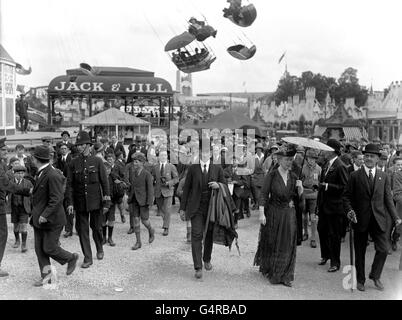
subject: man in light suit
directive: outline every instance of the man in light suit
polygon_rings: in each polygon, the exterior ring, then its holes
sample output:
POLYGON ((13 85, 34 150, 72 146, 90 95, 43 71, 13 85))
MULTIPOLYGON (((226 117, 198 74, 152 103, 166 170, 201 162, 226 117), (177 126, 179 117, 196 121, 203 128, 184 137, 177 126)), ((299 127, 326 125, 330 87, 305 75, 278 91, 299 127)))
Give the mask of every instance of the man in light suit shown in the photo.
POLYGON ((357 289, 361 291, 365 291, 365 257, 368 235, 369 233, 374 241, 376 253, 369 276, 374 282, 375 287, 380 290, 384 290, 384 287, 380 280, 381 274, 388 254, 389 246, 389 242, 387 229, 389 216, 391 217, 397 227, 402 221, 398 216, 393 201, 391 190, 390 178, 387 174, 376 168, 377 163, 381 154, 379 146, 375 144, 368 144, 363 152, 364 154, 364 166, 359 170, 352 173, 349 180, 343 199, 345 212, 348 218, 353 222, 354 236, 355 255, 357 278, 357 289))
POLYGON ((174 194, 174 186, 179 182, 178 173, 176 167, 172 164, 167 161, 168 160, 167 151, 164 150, 159 152, 159 162, 155 164, 152 170, 152 173, 154 177, 155 198, 158 209, 162 216, 163 220, 163 235, 166 236, 168 235, 170 223, 170 210, 172 202, 172 198, 174 194))
POLYGON ((342 146, 340 142, 334 139, 330 139, 326 144, 334 149, 334 151, 324 151, 326 163, 323 168, 320 181, 317 199, 317 211, 319 219, 317 229, 319 234, 321 251, 321 260, 319 265, 325 265, 328 260, 330 260, 330 267, 327 272, 337 272, 340 268, 340 263, 341 241, 344 223, 344 214, 342 198, 348 179, 348 174, 346 165, 340 160, 341 150, 342 146))
POLYGON ((63 204, 66 179, 61 171, 54 168, 50 165, 50 151, 48 147, 44 146, 35 147, 33 160, 35 165, 38 169, 38 173, 33 191, 32 200, 33 205, 31 223, 34 229, 35 245, 35 251, 38 259, 41 275, 41 279, 34 283, 34 286, 42 286, 45 278, 50 270, 46 268, 50 266, 50 258, 51 258, 63 265, 68 263, 67 270, 67 275, 69 275, 75 270, 78 258, 78 253, 71 253, 61 248, 59 244, 59 239, 63 228, 66 223, 66 219, 63 204))
POLYGON ((214 164, 210 161, 210 140, 204 140, 199 142, 200 158, 199 162, 190 166, 188 171, 183 189, 183 193, 180 205, 180 215, 183 222, 186 218, 191 220, 191 239, 192 253, 195 272, 195 276, 198 280, 202 278, 202 269, 204 261, 204 266, 207 271, 212 270, 211 257, 213 245, 212 228, 208 227, 205 238, 203 251, 203 234, 205 227, 208 212, 209 202, 211 194, 211 190, 219 188, 218 183, 226 183, 222 167, 214 164))

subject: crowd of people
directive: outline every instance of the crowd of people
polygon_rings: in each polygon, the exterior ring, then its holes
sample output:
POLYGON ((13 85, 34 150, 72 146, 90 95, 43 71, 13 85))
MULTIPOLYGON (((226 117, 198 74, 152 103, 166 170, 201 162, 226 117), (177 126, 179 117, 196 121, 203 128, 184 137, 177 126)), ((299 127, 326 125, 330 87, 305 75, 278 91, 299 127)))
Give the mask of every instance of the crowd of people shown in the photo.
MULTIPOLYGON (((172 205, 179 201, 179 213, 187 228, 186 240, 191 246, 196 279, 202 278, 203 267, 209 272, 212 268, 212 250, 217 233, 210 219, 210 213, 225 216, 226 230, 232 237, 237 237, 236 229, 241 228, 241 220, 257 213, 261 223, 254 263, 271 283, 293 286, 297 246, 307 239, 312 250, 320 244, 320 266, 330 261, 328 272, 337 272, 341 265, 341 245, 349 231, 354 231, 354 239, 358 290, 364 291, 365 275, 364 271, 366 247, 374 241, 376 254, 369 277, 380 291, 384 289, 380 279, 387 256, 398 249, 402 209, 402 156, 394 145, 361 141, 347 144, 330 138, 326 143, 334 151, 322 151, 276 141, 275 137, 260 139, 243 138, 195 141, 191 140, 168 146, 140 139, 130 146, 128 154, 116 136, 99 138, 95 143, 86 131, 80 131, 74 144, 70 141, 70 132, 64 131, 60 142, 52 146, 52 138, 46 137, 28 156, 23 145, 16 145, 16 156, 8 160, 5 139, 0 140, 0 263, 3 257, 7 240, 6 206, 10 206, 15 238, 14 248, 27 252, 28 222, 33 226, 36 252, 42 277, 35 285, 42 286, 50 258, 67 265, 67 274, 72 274, 77 265, 78 253, 70 253, 61 248, 59 239, 64 228, 66 238, 73 236, 74 220, 84 258, 81 268, 88 268, 94 263, 89 232, 91 228, 98 261, 104 258, 103 245, 116 246, 113 233, 117 211, 123 224, 128 210, 129 217, 128 234, 136 234, 132 250, 140 250, 143 246, 140 229, 142 224, 148 231, 148 244, 155 240, 155 231, 150 222, 150 208, 155 205, 163 223, 163 236, 169 236, 172 205), (222 204, 215 205, 219 198, 222 204)), ((7 272, 0 268, 0 276, 8 276, 7 272)))

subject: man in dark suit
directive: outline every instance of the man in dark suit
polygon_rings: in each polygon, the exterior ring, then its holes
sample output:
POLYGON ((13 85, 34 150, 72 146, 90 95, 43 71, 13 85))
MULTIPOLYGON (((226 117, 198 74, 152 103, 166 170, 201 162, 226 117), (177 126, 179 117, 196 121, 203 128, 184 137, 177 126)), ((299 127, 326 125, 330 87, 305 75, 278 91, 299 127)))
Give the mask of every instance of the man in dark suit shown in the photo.
POLYGON ((153 178, 151 173, 143 167, 146 160, 145 155, 141 153, 135 153, 133 156, 133 161, 127 168, 124 179, 127 185, 129 185, 128 198, 127 202, 128 202, 130 210, 130 222, 136 235, 136 243, 132 248, 132 250, 137 250, 141 248, 142 244, 140 234, 140 219, 149 232, 149 243, 153 243, 155 236, 155 232, 149 220, 149 207, 153 205, 154 197, 153 178))
POLYGON ((118 141, 117 136, 112 136, 110 146, 109 146, 112 151, 113 149, 113 151, 116 156, 117 151, 120 151, 123 155, 124 160, 126 157, 126 153, 124 147, 122 143, 118 141))
MULTIPOLYGON (((112 170, 111 172, 114 183, 119 184, 120 184, 124 177, 125 171, 126 170, 125 166, 126 166, 125 162, 123 158, 123 153, 119 150, 114 153, 116 158, 113 164, 112 162, 112 170)), ((122 192, 119 195, 119 197, 115 199, 116 203, 114 204, 118 207, 120 214, 122 224, 126 222, 125 215, 125 211, 123 200, 124 195, 124 191, 123 187, 118 189, 122 192)), ((118 186, 121 187, 122 185, 118 186)))
POLYGON ((102 260, 104 256, 102 242, 103 238, 102 233, 102 222, 103 218, 102 213, 108 212, 110 205, 110 189, 109 182, 102 159, 91 155, 91 147, 92 143, 89 134, 82 130, 77 136, 76 144, 79 155, 72 160, 68 168, 66 192, 67 211, 69 215, 76 211, 76 229, 79 235, 80 243, 84 256, 84 261, 81 267, 88 268, 93 264, 91 247, 89 235, 89 227, 91 227, 93 237, 96 247, 98 260, 102 260))
POLYGON ((36 286, 42 286, 45 281, 44 279, 50 271, 50 258, 58 262, 63 265, 68 263, 67 270, 67 275, 69 275, 75 270, 78 258, 78 254, 69 252, 61 248, 59 244, 59 238, 66 221, 63 205, 65 182, 65 178, 62 173, 50 165, 50 151, 48 147, 42 146, 35 147, 33 160, 35 165, 38 169, 38 173, 33 191, 32 201, 33 205, 31 223, 34 229, 35 247, 35 251, 38 259, 41 275, 41 279, 33 284, 36 286))
POLYGON ((323 168, 319 186, 317 202, 317 211, 319 219, 317 229, 319 234, 321 251, 321 258, 320 265, 325 265, 330 258, 330 267, 327 272, 337 272, 340 268, 341 240, 344 222, 344 213, 342 200, 342 196, 348 180, 348 174, 346 165, 339 158, 342 145, 336 139, 330 139, 327 143, 328 147, 333 147, 334 151, 325 151, 325 158, 326 162, 323 168))
MULTIPOLYGON (((72 158, 68 144, 62 143, 58 145, 59 155, 55 163, 54 162, 54 167, 58 169, 62 172, 65 177, 67 177, 68 169, 68 167, 72 159, 72 158)), ((66 218, 67 222, 65 226, 65 231, 64 238, 71 237, 73 234, 74 212, 73 214, 68 214, 67 211, 67 204, 66 199, 64 199, 63 204, 64 204, 64 208, 66 212, 66 218)))
POLYGON ((192 164, 189 168, 183 190, 183 194, 180 205, 180 217, 184 221, 186 215, 191 221, 191 241, 193 261, 195 270, 195 277, 198 279, 202 278, 202 270, 203 262, 206 270, 212 270, 211 257, 213 245, 212 229, 208 226, 204 242, 204 252, 202 256, 202 248, 203 234, 205 227, 211 193, 211 189, 215 189, 219 188, 218 183, 226 183, 222 167, 211 163, 210 158, 210 140, 204 140, 199 142, 200 160, 198 164, 192 164))
POLYGON ((62 140, 57 143, 56 146, 56 150, 58 157, 61 153, 60 147, 63 145, 67 145, 72 157, 74 157, 77 153, 76 147, 70 141, 70 135, 68 131, 63 131, 61 134, 62 140))
POLYGON ((389 215, 397 227, 402 221, 398 216, 393 201, 389 176, 375 167, 381 155, 379 146, 375 144, 368 144, 363 152, 364 154, 364 166, 359 170, 352 173, 343 198, 345 212, 348 218, 353 222, 355 254, 355 261, 357 276, 357 289, 361 291, 365 291, 365 257, 368 234, 370 234, 375 244, 376 253, 369 276, 373 281, 377 289, 382 290, 385 288, 380 280, 381 274, 388 254, 389 246, 389 242, 387 230, 389 215))
POLYGON ((349 175, 349 177, 352 172, 357 171, 360 169, 364 162, 362 152, 359 150, 353 150, 352 152, 351 150, 352 162, 352 163, 347 169, 349 175))

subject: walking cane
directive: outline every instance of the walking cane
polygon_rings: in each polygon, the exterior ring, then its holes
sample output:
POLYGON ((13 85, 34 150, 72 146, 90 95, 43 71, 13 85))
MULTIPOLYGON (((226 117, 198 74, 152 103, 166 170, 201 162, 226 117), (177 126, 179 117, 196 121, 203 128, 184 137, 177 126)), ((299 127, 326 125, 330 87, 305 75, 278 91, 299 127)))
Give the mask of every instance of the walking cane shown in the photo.
POLYGON ((354 265, 353 248, 353 234, 352 221, 349 221, 349 237, 350 255, 350 261, 351 269, 352 281, 351 292, 353 292, 354 278, 354 265))

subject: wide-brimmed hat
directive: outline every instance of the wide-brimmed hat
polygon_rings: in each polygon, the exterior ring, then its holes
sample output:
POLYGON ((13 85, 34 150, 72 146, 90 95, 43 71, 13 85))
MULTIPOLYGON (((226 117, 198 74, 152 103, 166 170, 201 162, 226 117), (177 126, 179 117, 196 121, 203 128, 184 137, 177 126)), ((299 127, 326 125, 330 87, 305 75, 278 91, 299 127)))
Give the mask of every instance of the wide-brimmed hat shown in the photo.
POLYGON ((61 133, 61 137, 63 137, 64 134, 67 134, 70 138, 70 135, 68 131, 64 131, 61 133))
POLYGON ((371 144, 367 144, 362 152, 363 152, 363 154, 369 153, 378 155, 380 158, 381 154, 381 150, 379 145, 374 143, 369 143, 371 144))
POLYGON ((75 145, 90 144, 92 144, 92 142, 90 138, 89 133, 85 131, 80 131, 77 136, 75 145))
POLYGON ((33 152, 33 156, 38 159, 43 160, 50 160, 50 151, 49 147, 45 146, 36 146, 33 152))
POLYGON ((13 169, 13 171, 14 173, 19 172, 26 172, 27 170, 25 166, 17 165, 19 166, 15 166, 13 169))
POLYGON ((290 146, 286 146, 279 149, 276 153, 276 155, 280 156, 289 157, 294 157, 296 153, 297 152, 295 147, 290 146))
POLYGON ((146 162, 146 158, 144 154, 140 152, 136 152, 138 153, 134 153, 132 156, 133 161, 136 160, 143 162, 143 163, 146 162))
POLYGON ((10 164, 16 161, 18 161, 20 160, 16 157, 12 157, 11 159, 10 157, 9 164, 10 164))
POLYGON ((100 152, 104 151, 104 145, 102 143, 98 142, 96 142, 93 146, 95 152, 99 153, 100 152))

